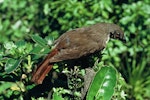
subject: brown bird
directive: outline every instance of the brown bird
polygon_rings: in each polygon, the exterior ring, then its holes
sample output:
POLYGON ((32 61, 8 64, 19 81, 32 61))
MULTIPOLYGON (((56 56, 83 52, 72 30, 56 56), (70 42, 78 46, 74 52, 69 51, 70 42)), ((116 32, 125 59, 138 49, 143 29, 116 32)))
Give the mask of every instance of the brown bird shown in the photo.
POLYGON ((86 55, 91 54, 95 52, 100 51, 105 48, 107 43, 109 40, 109 38, 119 39, 120 40, 125 41, 124 37, 124 33, 119 26, 115 25, 116 24, 104 23, 99 23, 88 27, 73 29, 75 30, 68 31, 61 35, 54 43, 55 46, 54 47, 50 53, 48 54, 44 60, 39 66, 33 75, 32 79, 30 80, 37 84, 42 84, 43 81, 46 76, 52 68, 53 67, 53 63, 58 62, 65 60, 76 59, 86 55))

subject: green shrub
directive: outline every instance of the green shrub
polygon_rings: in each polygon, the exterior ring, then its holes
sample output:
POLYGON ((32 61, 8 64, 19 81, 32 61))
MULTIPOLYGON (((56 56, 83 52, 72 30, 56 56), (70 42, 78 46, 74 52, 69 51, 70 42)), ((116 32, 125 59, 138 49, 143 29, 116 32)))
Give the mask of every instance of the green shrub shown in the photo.
MULTIPOLYGON (((126 1, 112 0, 100 0, 102 1, 95 0, 91 1, 87 0, 67 0, 65 1, 61 0, 57 1, 53 0, 43 0, 45 1, 37 0, 20 0, 0 0, 0 64, 0 81, 0 100, 9 99, 34 99, 38 98, 42 100, 46 97, 50 98, 51 83, 45 83, 41 86, 36 86, 30 82, 32 71, 34 67, 41 59, 45 55, 51 50, 51 45, 54 40, 63 33, 68 30, 89 25, 100 22, 110 22, 115 23, 121 26, 125 32, 127 41, 126 44, 116 40, 111 40, 108 44, 106 48, 103 52, 102 60, 99 66, 104 64, 110 66, 114 66, 121 74, 117 79, 117 83, 114 94, 112 99, 126 99, 124 98, 141 100, 150 99, 149 92, 150 94, 150 76, 149 70, 150 62, 150 33, 150 20, 149 16, 150 2, 149 0, 138 1, 130 0, 126 1), (43 85, 45 88, 40 89, 43 85)), ((66 88, 58 88, 54 86, 53 90, 55 90, 53 94, 53 98, 61 98, 65 94, 69 94, 65 99, 71 98, 70 94, 66 88)), ((63 70, 59 68, 59 64, 55 64, 54 70, 59 73, 63 70)), ((75 91, 75 95, 78 99, 80 93, 79 91, 75 91)), ((49 73, 49 77, 51 77, 53 73, 49 73)))

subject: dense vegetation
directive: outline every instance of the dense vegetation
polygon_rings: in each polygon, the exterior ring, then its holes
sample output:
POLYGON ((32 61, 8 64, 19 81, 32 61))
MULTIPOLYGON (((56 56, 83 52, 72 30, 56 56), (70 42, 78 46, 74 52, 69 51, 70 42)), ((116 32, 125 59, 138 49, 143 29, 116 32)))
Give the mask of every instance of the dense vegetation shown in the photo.
MULTIPOLYGON (((124 99, 133 100, 149 100, 150 98, 150 55, 150 10, 150 0, 90 0, 57 0, 59 1, 51 0, 0 0, 0 100, 14 99, 18 100, 26 99, 30 99, 34 100, 38 98, 39 100, 43 100, 48 97, 49 99, 52 94, 51 89, 53 87, 53 97, 57 100, 62 100, 61 96, 56 95, 63 95, 66 99, 73 97, 65 94, 70 94, 70 91, 73 87, 66 89, 63 85, 61 89, 57 84, 52 84, 49 80, 55 81, 55 78, 50 79, 53 75, 52 71, 49 76, 44 80, 48 80, 43 83, 43 85, 36 85, 30 82, 32 71, 37 64, 37 63, 41 61, 44 56, 50 51, 52 42, 57 38, 64 32, 75 28, 87 26, 95 23, 102 22, 106 22, 115 23, 119 25, 124 31, 126 35, 127 42, 124 44, 117 40, 111 40, 104 51, 101 61, 98 66, 104 65, 114 66, 117 70, 117 85, 112 99, 116 99, 120 100, 124 99)), ((57 73, 61 73, 61 70, 65 70, 67 74, 70 74, 67 69, 62 69, 58 67, 64 64, 55 64, 54 69, 57 73)), ((75 96, 77 97, 81 94, 76 89, 75 96)), ((84 73, 83 70, 77 69, 81 75, 84 73)))

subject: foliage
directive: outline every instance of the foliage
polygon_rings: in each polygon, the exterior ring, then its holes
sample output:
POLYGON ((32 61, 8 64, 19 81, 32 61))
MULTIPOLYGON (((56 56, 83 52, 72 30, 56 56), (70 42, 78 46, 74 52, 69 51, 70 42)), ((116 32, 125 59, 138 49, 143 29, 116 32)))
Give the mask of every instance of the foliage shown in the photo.
MULTIPOLYGON (((0 0, 0 37, 1 35, 0 44, 0 81, 0 100, 9 99, 36 99, 43 100, 51 95, 54 98, 59 98, 66 97, 65 99, 71 98, 72 94, 69 89, 63 88, 59 88, 55 82, 56 81, 60 82, 53 77, 54 84, 46 82, 41 85, 37 86, 30 82, 32 71, 37 63, 41 61, 41 58, 48 53, 51 49, 53 41, 64 32, 74 28, 81 27, 100 22, 110 22, 118 24, 125 32, 127 41, 126 44, 116 40, 111 40, 108 44, 106 48, 103 52, 103 56, 101 62, 97 65, 103 64, 113 66, 122 74, 118 75, 116 88, 112 99, 128 99, 132 100, 134 99, 141 100, 150 99, 150 89, 150 68, 149 70, 150 62, 150 33, 150 17, 149 19, 150 13, 149 11, 150 7, 150 1, 148 0, 139 1, 129 0, 99 0, 101 1, 95 0, 92 1, 88 0, 65 0, 67 1, 59 0, 58 1, 52 0, 43 0, 45 1, 37 0, 0 0), (52 89, 53 85, 53 93, 49 91, 52 89)), ((59 64, 55 64, 54 72, 60 73, 63 69, 59 68, 59 64)), ((75 92, 77 97, 80 97, 80 94, 76 88, 75 92)), ((49 77, 54 76, 50 72, 49 77)), ((61 84, 65 80, 61 80, 61 84)), ((79 81, 80 85, 82 83, 79 81)), ((83 70, 79 70, 79 72, 83 70)))
POLYGON ((113 93, 114 92, 114 88, 116 84, 116 70, 109 66, 110 67, 106 66, 104 67, 102 67, 96 74, 93 81, 92 82, 88 92, 86 100, 110 100, 113 93))

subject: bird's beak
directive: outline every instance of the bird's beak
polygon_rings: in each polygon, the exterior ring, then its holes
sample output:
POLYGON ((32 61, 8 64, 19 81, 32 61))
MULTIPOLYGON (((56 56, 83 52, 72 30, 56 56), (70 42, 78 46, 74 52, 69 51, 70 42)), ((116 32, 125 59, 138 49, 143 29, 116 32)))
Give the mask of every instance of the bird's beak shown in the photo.
POLYGON ((123 38, 120 40, 125 43, 126 43, 126 39, 124 35, 123 38))

